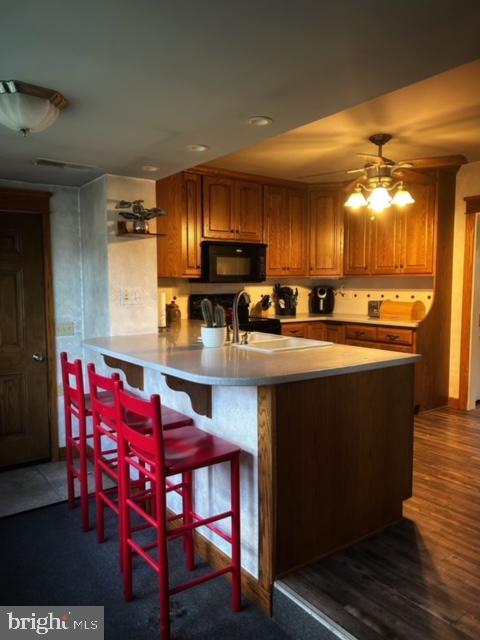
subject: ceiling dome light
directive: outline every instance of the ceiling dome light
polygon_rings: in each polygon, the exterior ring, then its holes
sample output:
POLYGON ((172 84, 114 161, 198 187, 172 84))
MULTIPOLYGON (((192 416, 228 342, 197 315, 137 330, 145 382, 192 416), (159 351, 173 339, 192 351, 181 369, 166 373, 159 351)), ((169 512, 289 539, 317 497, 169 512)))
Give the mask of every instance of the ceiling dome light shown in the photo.
POLYGON ((188 151, 199 152, 203 152, 208 150, 209 148, 210 147, 204 144, 191 144, 187 146, 188 151))
POLYGON ((24 136, 31 132, 40 132, 51 126, 57 119, 61 110, 68 106, 68 101, 56 91, 14 80, 0 81, 0 124, 17 131, 21 132, 24 136))
POLYGON ((253 116, 248 119, 248 122, 250 125, 257 126, 261 127, 270 125, 273 123, 273 119, 271 117, 267 116, 253 116))
POLYGON ((144 165, 140 168, 145 172, 154 172, 158 171, 158 167, 153 165, 144 165))
POLYGON ((392 204, 397 206, 402 207, 409 204, 413 204, 415 201, 410 192, 403 187, 403 185, 399 185, 398 189, 394 195, 392 200, 392 204))
POLYGON ((354 209, 358 209, 367 205, 368 203, 363 194, 360 187, 358 185, 350 195, 344 204, 347 207, 354 209))
POLYGON ((368 204, 371 209, 378 213, 391 206, 392 198, 388 191, 385 187, 375 187, 371 193, 368 198, 368 204))

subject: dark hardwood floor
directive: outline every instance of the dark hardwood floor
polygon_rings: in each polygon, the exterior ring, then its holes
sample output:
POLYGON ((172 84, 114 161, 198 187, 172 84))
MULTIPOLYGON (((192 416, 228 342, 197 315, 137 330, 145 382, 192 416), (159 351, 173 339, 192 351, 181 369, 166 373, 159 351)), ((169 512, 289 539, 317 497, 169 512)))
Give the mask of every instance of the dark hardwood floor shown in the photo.
POLYGON ((378 535, 293 574, 282 581, 306 600, 328 615, 346 630, 361 640, 395 639, 410 640, 444 640, 480 639, 480 411, 466 412, 443 409, 417 416, 415 432, 414 476, 414 497, 405 503, 403 521, 378 535))

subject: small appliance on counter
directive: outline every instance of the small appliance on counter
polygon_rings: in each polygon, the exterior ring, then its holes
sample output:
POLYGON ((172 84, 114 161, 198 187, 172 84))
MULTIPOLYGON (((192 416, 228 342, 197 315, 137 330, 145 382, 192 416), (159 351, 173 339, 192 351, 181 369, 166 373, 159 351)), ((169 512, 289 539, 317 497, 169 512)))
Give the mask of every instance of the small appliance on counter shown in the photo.
MULTIPOLYGON (((190 319, 202 319, 201 306, 201 301, 206 298, 210 300, 214 306, 218 304, 225 308, 227 326, 232 324, 232 310, 235 293, 222 293, 220 294, 190 294, 188 305, 190 319)), ((240 331, 255 331, 281 335, 281 325, 279 320, 274 318, 266 318, 249 316, 249 306, 242 300, 239 306, 239 327, 240 331)))
POLYGON ((310 311, 314 314, 333 314, 335 303, 335 295, 333 287, 323 286, 317 286, 312 289, 310 296, 310 311))
POLYGON ((380 318, 381 311, 381 307, 383 302, 382 300, 371 300, 369 301, 368 302, 368 317, 371 318, 380 318))
POLYGON ((291 287, 286 286, 282 286, 279 284, 274 285, 274 295, 277 315, 290 316, 296 316, 296 309, 298 302, 298 289, 293 290, 291 287))

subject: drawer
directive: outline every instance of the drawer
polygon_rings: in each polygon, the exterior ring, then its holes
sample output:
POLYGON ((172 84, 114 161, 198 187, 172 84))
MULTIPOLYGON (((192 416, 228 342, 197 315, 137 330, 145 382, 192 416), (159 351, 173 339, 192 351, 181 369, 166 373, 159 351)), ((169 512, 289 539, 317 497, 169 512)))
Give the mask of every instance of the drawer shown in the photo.
POLYGON ((381 342, 397 344, 404 345, 413 345, 413 330, 409 329, 396 328, 392 327, 377 327, 377 340, 381 342))
POLYGON ((345 335, 346 339, 361 340, 366 340, 375 341, 377 338, 377 329, 373 326, 368 326, 356 324, 352 325, 345 325, 345 335))
POLYGON ((379 348, 383 350, 387 350, 408 353, 413 353, 413 346, 411 346, 396 344, 377 343, 375 348, 379 348))
POLYGON ((350 346, 357 346, 367 348, 373 348, 377 349, 380 348, 380 345, 373 341, 364 340, 360 340, 346 339, 345 343, 350 346))
POLYGON ((305 338, 307 337, 308 329, 308 323, 282 323, 282 335, 305 338))

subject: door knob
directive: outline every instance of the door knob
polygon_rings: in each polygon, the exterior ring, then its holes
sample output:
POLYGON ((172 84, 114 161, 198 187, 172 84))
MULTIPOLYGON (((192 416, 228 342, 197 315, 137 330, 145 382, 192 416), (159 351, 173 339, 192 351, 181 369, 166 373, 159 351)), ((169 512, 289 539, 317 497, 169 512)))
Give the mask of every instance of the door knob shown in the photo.
POLYGON ((36 362, 44 362, 45 360, 45 356, 43 353, 35 352, 32 356, 32 360, 36 362))

